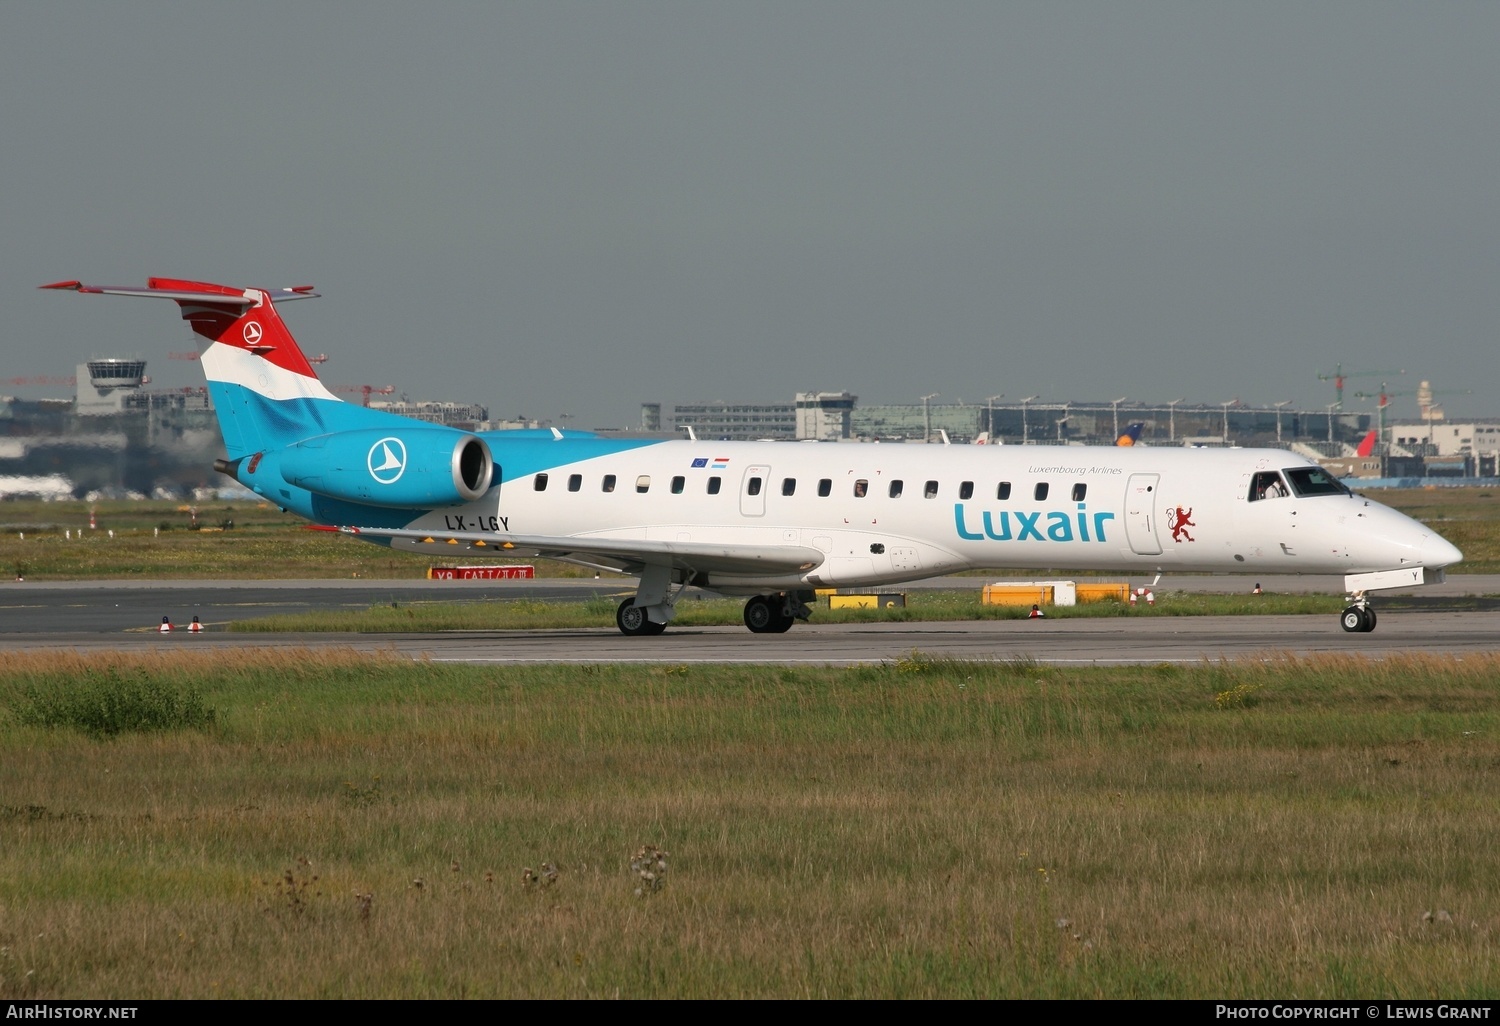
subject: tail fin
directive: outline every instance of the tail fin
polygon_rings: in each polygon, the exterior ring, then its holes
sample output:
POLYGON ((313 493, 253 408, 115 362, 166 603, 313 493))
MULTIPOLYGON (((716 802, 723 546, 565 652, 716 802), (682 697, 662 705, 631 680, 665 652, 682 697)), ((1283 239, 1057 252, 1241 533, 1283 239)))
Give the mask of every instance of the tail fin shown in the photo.
POLYGON ((1359 444, 1356 450, 1357 457, 1368 457, 1373 454, 1377 437, 1377 430, 1370 430, 1359 444))
POLYGON ((1127 425, 1126 429, 1117 438, 1115 445, 1122 447, 1132 446, 1138 443, 1141 434, 1144 427, 1144 422, 1135 422, 1127 425))
POLYGON ((201 358, 224 438, 227 454, 231 460, 345 427, 353 408, 328 392, 274 308, 274 303, 317 296, 310 285, 273 291, 232 288, 220 285, 167 278, 150 278, 145 288, 88 286, 76 281, 58 282, 41 287, 95 294, 166 298, 176 302, 193 331, 201 337, 201 358))

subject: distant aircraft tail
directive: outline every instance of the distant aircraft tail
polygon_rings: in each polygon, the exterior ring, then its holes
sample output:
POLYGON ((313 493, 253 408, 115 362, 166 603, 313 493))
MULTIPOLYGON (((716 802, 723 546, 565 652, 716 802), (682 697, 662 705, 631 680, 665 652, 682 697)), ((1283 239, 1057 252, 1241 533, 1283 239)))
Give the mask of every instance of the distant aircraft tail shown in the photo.
POLYGON ((377 424, 391 415, 343 402, 326 389, 275 309, 274 303, 317 296, 310 285, 274 291, 234 288, 213 284, 166 278, 150 278, 146 287, 100 287, 66 280, 41 287, 95 294, 167 298, 177 303, 184 318, 200 338, 201 357, 230 461, 264 450, 281 448, 306 437, 377 424))
POLYGON ((1357 457, 1368 457, 1373 454, 1377 437, 1377 430, 1370 430, 1359 444, 1356 450, 1357 457))
POLYGON ((1120 434, 1115 443, 1116 446, 1125 447, 1133 446, 1138 442, 1144 426, 1144 422, 1135 422, 1127 425, 1126 429, 1120 434))

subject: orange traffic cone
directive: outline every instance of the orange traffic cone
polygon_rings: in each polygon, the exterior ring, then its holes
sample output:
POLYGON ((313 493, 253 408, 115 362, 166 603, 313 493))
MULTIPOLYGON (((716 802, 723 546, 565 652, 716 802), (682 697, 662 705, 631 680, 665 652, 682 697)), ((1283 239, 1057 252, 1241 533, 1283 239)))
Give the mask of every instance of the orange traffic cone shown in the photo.
POLYGON ((158 633, 170 633, 174 628, 168 616, 163 616, 160 626, 158 628, 158 633))
POLYGON ((203 628, 199 620, 199 616, 194 615, 188 630, 194 633, 201 632, 203 628))

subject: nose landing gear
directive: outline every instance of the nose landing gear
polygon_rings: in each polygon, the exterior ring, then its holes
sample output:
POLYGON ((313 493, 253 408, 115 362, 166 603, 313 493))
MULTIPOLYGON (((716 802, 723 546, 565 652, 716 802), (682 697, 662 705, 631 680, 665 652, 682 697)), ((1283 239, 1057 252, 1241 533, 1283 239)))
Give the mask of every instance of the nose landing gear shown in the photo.
POLYGON ((1368 633, 1375 629, 1377 619, 1375 611, 1363 594, 1356 594, 1352 600, 1352 604, 1343 611, 1340 621, 1343 631, 1354 633, 1368 633))

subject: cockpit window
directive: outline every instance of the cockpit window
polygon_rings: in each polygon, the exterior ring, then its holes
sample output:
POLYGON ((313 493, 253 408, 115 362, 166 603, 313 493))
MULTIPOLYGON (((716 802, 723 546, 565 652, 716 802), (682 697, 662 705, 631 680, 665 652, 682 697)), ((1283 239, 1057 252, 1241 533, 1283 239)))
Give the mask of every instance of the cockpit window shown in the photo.
POLYGON ((1272 471, 1261 471, 1253 475, 1248 497, 1249 501, 1258 501, 1264 499, 1272 499, 1285 497, 1290 494, 1279 473, 1272 471))
POLYGON ((1306 467, 1285 470, 1284 473, 1296 495, 1303 497, 1326 495, 1351 495, 1348 488, 1322 468, 1306 467))

